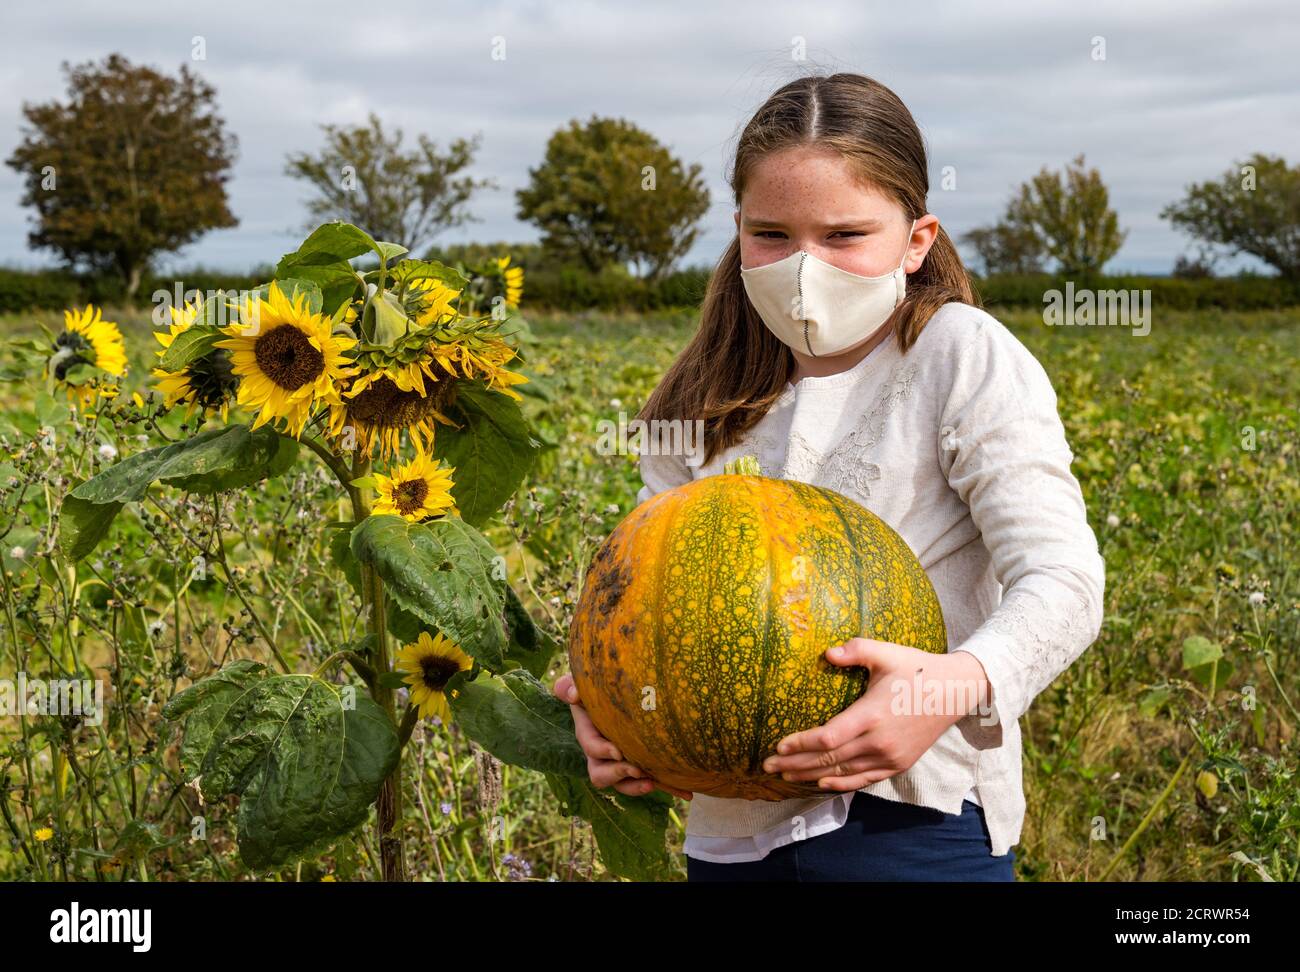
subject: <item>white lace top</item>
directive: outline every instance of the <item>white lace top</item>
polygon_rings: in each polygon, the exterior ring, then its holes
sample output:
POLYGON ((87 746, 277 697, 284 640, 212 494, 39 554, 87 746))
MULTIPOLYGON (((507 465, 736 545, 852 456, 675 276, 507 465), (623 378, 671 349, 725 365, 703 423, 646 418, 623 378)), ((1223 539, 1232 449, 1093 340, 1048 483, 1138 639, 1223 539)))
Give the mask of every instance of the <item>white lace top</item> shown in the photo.
MULTIPOLYGON (((701 466, 686 455, 641 454, 639 503, 665 489, 721 472, 726 461, 746 453, 757 456, 763 474, 830 487, 860 502, 896 530, 918 557, 939 596, 951 651, 968 651, 980 660, 991 687, 992 717, 973 712, 948 729, 919 760, 902 773, 862 788, 864 792, 956 814, 972 790, 985 815, 994 855, 1000 856, 1019 840, 1024 815, 1019 718, 1037 696, 1094 641, 1101 628, 1105 568, 1088 521, 1049 377, 1023 344, 993 316, 969 305, 952 302, 936 312, 906 355, 900 355, 892 335, 853 368, 835 375, 804 378, 786 391, 741 442, 701 466)), ((744 860, 763 856, 773 847, 842 825, 851 793, 773 801, 717 798, 697 793, 689 804, 685 853, 706 859, 744 860)))

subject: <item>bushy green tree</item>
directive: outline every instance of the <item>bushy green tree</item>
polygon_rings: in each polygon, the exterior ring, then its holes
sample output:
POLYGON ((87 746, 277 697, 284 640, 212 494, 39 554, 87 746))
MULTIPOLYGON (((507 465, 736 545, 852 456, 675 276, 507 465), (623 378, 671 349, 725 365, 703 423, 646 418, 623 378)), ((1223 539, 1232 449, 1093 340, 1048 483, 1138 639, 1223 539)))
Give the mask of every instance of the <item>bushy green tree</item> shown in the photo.
POLYGON ((403 133, 400 127, 387 134, 380 119, 372 112, 366 126, 322 125, 326 144, 317 154, 293 153, 286 160, 285 173, 308 183, 317 193, 307 204, 311 216, 306 225, 313 226, 322 219, 338 219, 361 227, 375 238, 401 244, 413 253, 445 230, 474 220, 466 205, 478 189, 496 187, 494 180, 457 176, 472 163, 481 138, 453 140, 444 154, 428 136, 419 134, 415 151, 402 149, 403 133))
POLYGON ((517 192, 519 218, 536 224, 543 232, 543 247, 561 260, 577 263, 594 273, 611 264, 632 264, 640 275, 652 280, 660 278, 689 250, 697 235, 695 224, 709 208, 709 193, 700 176, 700 165, 685 166, 651 135, 624 120, 593 117, 584 125, 575 120, 550 138, 542 165, 530 170, 531 184, 517 192))
POLYGON ((178 78, 131 64, 119 54, 111 54, 100 64, 62 65, 67 78, 67 100, 22 106, 28 126, 7 164, 19 172, 25 185, 21 203, 36 209, 36 225, 27 238, 32 247, 54 250, 71 268, 120 273, 128 297, 134 295, 153 257, 176 250, 212 229, 238 225, 227 204, 226 181, 236 153, 236 138, 225 131, 222 119, 215 112, 215 90, 182 65, 178 78))
POLYGON ((1208 244, 1225 247, 1235 253, 1255 256, 1289 278, 1300 278, 1300 166, 1288 167, 1283 157, 1254 153, 1250 158, 1223 173, 1219 180, 1190 185, 1183 199, 1164 207, 1160 215, 1196 239, 1208 244))
POLYGON ((1097 170, 1085 168, 1084 155, 1078 155, 1062 173, 1043 167, 1038 174, 1021 186, 1008 205, 1006 221, 1015 226, 1028 228, 1041 242, 1047 255, 1057 261, 1059 273, 1065 276, 1088 276, 1100 273, 1104 264, 1117 253, 1128 233, 1119 229, 1117 213, 1109 206, 1108 192, 1097 170))

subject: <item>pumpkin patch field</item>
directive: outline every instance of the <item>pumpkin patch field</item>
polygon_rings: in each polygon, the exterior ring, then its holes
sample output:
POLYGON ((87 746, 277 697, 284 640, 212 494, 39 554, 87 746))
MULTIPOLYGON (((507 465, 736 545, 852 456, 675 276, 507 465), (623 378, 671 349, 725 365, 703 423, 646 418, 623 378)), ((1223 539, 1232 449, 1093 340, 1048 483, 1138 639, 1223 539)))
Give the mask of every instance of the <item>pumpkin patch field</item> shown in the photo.
MULTIPOLYGON (((356 312, 370 343, 352 347, 314 326, 306 308, 322 294, 285 274, 285 288, 263 294, 281 343, 259 347, 235 331, 164 335, 143 309, 97 308, 118 327, 126 363, 112 396, 81 401, 41 374, 42 335, 66 330, 62 313, 5 316, 0 331, 24 353, 0 364, 0 881, 680 881, 687 803, 659 790, 639 799, 591 787, 568 709, 549 689, 570 667, 595 724, 668 781, 723 795, 757 795, 753 755, 792 730, 819 724, 861 692, 861 675, 818 667, 819 641, 840 637, 862 610, 896 619, 886 639, 943 652, 943 623, 927 579, 886 525, 815 487, 732 472, 657 495, 638 508, 637 456, 608 446, 607 428, 631 421, 692 331, 692 311, 621 315, 530 313, 513 362, 493 332, 463 332, 465 383, 454 397, 415 396, 424 351, 392 339, 393 360, 366 360, 401 302, 356 312), (272 367, 331 369, 348 394, 309 416, 304 397, 265 395, 240 415, 165 406, 169 387, 150 375, 163 356, 190 369, 190 398, 272 367), (782 564, 779 536, 815 531, 818 574, 842 581, 844 614, 822 613, 791 573, 783 614, 755 595, 756 570, 782 564), (429 450, 389 456, 393 416, 428 440, 429 450), (743 703, 767 678, 789 688, 758 720, 743 703), (687 686, 649 715, 636 694, 646 683, 687 686), (338 438, 359 427, 375 460, 344 459, 338 438), (255 425, 260 408, 285 425, 255 425), (701 622, 718 605, 731 622, 701 622)), ((1148 335, 1104 327, 1046 327, 1036 311, 991 309, 1041 361, 1052 380, 1092 525, 1107 565, 1105 624, 1097 641, 1036 700, 1022 721, 1027 814, 1015 861, 1019 880, 1296 881, 1300 872, 1300 312, 1155 311, 1148 335)), ((112 338, 90 314, 54 350, 56 367, 112 338)), ((443 270, 410 260, 391 276, 394 291, 418 279, 449 281, 443 270)))

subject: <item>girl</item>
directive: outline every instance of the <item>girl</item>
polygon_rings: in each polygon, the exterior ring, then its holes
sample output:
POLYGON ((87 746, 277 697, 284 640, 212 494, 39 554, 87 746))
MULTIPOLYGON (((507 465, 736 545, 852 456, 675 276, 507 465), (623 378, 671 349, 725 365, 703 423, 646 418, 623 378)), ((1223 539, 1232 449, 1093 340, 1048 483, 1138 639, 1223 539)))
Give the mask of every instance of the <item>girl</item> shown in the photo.
MULTIPOLYGON (((843 73, 795 80, 774 93, 747 124, 737 146, 733 177, 737 233, 711 277, 698 330, 637 417, 704 421, 704 448, 694 455, 642 453, 639 501, 695 478, 718 474, 730 458, 756 454, 763 474, 826 486, 859 501, 897 531, 919 558, 939 597, 949 638, 947 655, 861 637, 827 650, 829 663, 869 668, 869 687, 862 697, 823 726, 786 736, 762 768, 790 779, 816 781, 826 795, 775 801, 727 799, 663 788, 691 801, 684 848, 689 880, 1013 880, 1014 851, 1024 816, 1019 719, 1033 699, 1097 637, 1102 621, 1104 566, 1089 524, 1050 381, 1040 364, 1000 322, 980 309, 954 246, 927 207, 927 160, 922 138, 909 111, 892 91, 864 75, 843 73), (914 704, 898 710, 899 689, 913 690, 914 704)), ((554 689, 571 707, 593 785, 641 795, 658 786, 595 730, 566 674, 554 689)))

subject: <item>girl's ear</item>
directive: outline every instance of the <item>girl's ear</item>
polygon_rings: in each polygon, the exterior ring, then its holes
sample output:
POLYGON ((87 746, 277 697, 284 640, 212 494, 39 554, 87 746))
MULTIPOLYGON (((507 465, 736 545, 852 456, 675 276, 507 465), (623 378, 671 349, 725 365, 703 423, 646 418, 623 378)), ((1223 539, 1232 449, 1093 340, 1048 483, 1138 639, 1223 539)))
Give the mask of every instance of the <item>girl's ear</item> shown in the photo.
POLYGON ((912 237, 905 262, 910 265, 915 259, 916 265, 914 269, 907 269, 906 273, 913 273, 920 268, 926 256, 936 240, 940 225, 938 217, 928 213, 916 220, 912 233, 912 237), (914 244, 918 235, 924 238, 923 247, 918 254, 914 248, 914 244))
POLYGON ((738 207, 734 213, 734 218, 737 230, 739 233, 740 221, 740 212, 738 207))

